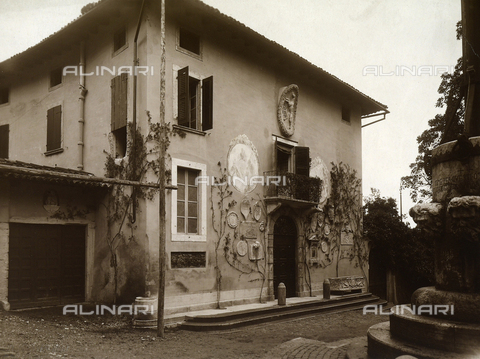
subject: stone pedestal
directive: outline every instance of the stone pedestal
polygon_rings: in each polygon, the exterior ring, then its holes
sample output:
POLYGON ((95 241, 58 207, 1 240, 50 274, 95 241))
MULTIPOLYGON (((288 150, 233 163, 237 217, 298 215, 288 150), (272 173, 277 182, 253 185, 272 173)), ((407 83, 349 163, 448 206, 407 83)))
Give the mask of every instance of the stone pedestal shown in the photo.
POLYGON ((410 212, 417 225, 435 235, 435 287, 420 288, 413 294, 410 309, 416 312, 412 315, 409 310, 397 310, 390 318, 390 323, 384 323, 371 327, 368 333, 369 347, 368 352, 371 357, 394 358, 403 354, 413 355, 419 358, 478 358, 480 354, 480 137, 467 138, 463 137, 458 140, 438 146, 432 153, 432 181, 433 203, 415 205, 410 212))

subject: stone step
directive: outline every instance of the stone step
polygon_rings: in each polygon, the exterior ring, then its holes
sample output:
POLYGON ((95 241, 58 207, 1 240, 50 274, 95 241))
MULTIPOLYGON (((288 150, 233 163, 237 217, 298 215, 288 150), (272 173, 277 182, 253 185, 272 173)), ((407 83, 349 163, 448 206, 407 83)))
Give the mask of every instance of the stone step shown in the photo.
POLYGON ((273 321, 321 313, 361 309, 367 304, 384 305, 388 303, 369 293, 353 295, 345 296, 348 298, 337 298, 330 300, 318 300, 305 303, 282 306, 276 306, 267 308, 241 311, 242 312, 225 313, 214 315, 209 315, 187 316, 185 321, 181 326, 182 329, 199 331, 210 330, 222 330, 273 321))
POLYGON ((399 310, 400 307, 393 307, 394 313, 390 317, 390 329, 391 333, 394 337, 404 339, 410 342, 437 349, 460 353, 480 353, 480 325, 476 324, 453 321, 448 321, 448 315, 436 317, 414 314, 407 310, 399 310))
POLYGON ((397 337, 393 336, 390 330, 390 322, 383 322, 370 327, 367 333, 368 341, 368 352, 369 358, 382 359, 393 359, 403 355, 410 355, 420 359, 479 359, 479 354, 471 354, 448 352, 442 349, 432 348, 413 343, 397 337))

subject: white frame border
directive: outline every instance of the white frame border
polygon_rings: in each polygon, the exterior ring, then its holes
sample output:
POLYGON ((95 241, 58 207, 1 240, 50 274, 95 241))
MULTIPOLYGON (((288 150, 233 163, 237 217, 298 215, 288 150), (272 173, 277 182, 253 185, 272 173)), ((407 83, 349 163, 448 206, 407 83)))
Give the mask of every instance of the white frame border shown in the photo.
MULTIPOLYGON (((177 233, 177 226, 176 222, 177 218, 177 191, 172 191, 171 212, 171 231, 172 235, 171 240, 175 242, 206 242, 207 238, 206 232, 207 212, 207 184, 203 181, 203 183, 199 183, 198 187, 200 191, 199 226, 199 234, 191 234, 177 233)), ((207 167, 206 164, 173 158, 172 159, 172 185, 177 186, 177 168, 180 167, 188 168, 200 171, 200 175, 205 179, 207 167)))

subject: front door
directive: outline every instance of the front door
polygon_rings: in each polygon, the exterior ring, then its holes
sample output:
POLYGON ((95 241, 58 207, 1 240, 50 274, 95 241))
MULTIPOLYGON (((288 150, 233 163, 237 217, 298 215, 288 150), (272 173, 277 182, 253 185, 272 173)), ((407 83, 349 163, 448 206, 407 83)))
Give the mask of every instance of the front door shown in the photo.
POLYGON ((274 243, 273 247, 274 265, 274 288, 275 298, 277 298, 277 291, 279 283, 284 283, 286 287, 286 291, 287 297, 296 297, 296 248, 297 232, 295 223, 290 217, 282 216, 277 219, 274 228, 274 243))

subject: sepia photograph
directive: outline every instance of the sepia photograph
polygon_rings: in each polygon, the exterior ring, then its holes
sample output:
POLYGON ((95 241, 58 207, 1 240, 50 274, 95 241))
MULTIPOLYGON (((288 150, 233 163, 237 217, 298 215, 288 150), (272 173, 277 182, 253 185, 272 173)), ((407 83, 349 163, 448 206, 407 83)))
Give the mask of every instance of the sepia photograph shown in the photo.
POLYGON ((479 0, 89 0, 0 0, 0 323, 0 358, 325 359, 480 359, 480 22, 479 0))

